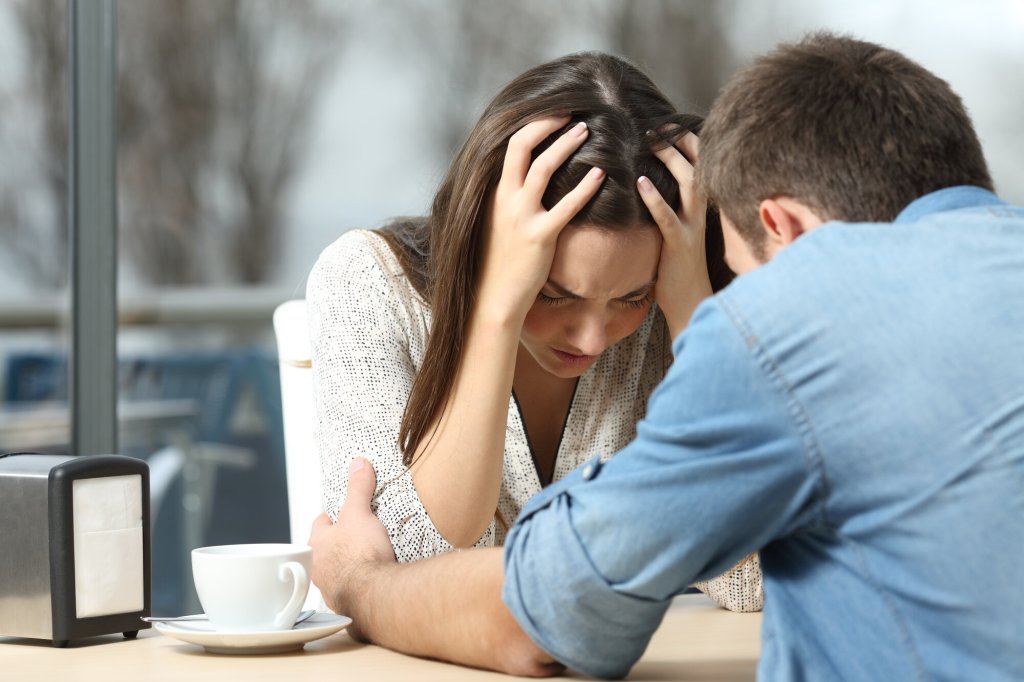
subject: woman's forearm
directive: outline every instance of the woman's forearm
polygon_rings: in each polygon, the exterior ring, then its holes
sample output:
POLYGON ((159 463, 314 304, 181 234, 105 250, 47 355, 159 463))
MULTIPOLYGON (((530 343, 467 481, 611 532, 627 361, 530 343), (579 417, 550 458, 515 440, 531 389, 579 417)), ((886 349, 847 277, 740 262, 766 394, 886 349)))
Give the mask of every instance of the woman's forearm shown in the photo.
POLYGON ((473 543, 484 533, 496 510, 501 481, 506 425, 519 339, 525 317, 550 273, 559 234, 572 217, 591 199, 604 180, 604 171, 595 167, 548 211, 542 200, 550 177, 588 137, 587 125, 580 121, 534 158, 533 150, 571 120, 568 114, 534 120, 509 137, 500 179, 488 200, 480 268, 471 316, 454 384, 436 424, 417 449, 412 474, 420 498, 435 526, 450 544, 463 547, 473 543))
POLYGON ((449 543, 457 547, 470 546, 485 532, 496 511, 501 482, 507 417, 522 320, 516 315, 481 314, 473 315, 467 335, 466 344, 451 394, 435 427, 417 451, 412 473, 418 496, 436 528, 449 543))

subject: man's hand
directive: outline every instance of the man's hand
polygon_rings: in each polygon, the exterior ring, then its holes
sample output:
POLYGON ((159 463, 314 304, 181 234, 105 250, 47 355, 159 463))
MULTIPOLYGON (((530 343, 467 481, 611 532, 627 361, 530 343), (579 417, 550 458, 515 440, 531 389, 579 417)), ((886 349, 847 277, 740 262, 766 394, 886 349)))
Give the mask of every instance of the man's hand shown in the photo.
MULTIPOLYGON (((313 549, 312 581, 320 590, 328 607, 337 613, 352 616, 357 612, 357 600, 367 598, 366 585, 371 572, 396 562, 391 542, 386 530, 370 509, 370 501, 375 491, 376 479, 372 465, 364 458, 355 458, 350 465, 346 502, 339 510, 337 523, 332 524, 327 514, 321 514, 314 522, 308 543, 313 549)), ((350 631, 353 635, 363 639, 356 618, 350 631)))

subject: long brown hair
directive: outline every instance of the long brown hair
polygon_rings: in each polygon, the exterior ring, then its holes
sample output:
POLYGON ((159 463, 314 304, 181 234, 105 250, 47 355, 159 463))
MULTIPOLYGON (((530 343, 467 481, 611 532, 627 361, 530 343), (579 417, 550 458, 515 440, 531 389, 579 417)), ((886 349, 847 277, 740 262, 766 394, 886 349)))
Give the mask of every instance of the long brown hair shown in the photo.
MULTIPOLYGON (((585 120, 589 130, 588 140, 552 175, 542 202, 548 209, 578 184, 592 167, 601 167, 607 174, 595 197, 569 223, 598 226, 607 229, 625 229, 654 224, 635 187, 638 176, 647 176, 670 205, 679 207, 679 188, 669 171, 651 152, 652 142, 667 141, 700 127, 702 119, 695 114, 680 114, 647 76, 630 63, 613 55, 589 52, 566 56, 533 68, 506 85, 491 102, 457 154, 439 188, 428 217, 398 219, 381 230, 412 283, 431 306, 433 319, 425 353, 404 413, 398 440, 407 466, 447 401, 457 374, 481 264, 487 200, 499 180, 507 144, 512 134, 534 119, 570 112, 572 119, 566 128, 585 120)), ((725 286, 733 275, 724 264, 722 238, 716 213, 708 211, 707 257, 713 288, 725 286)), ((536 149, 536 155, 561 134, 560 130, 536 149)))

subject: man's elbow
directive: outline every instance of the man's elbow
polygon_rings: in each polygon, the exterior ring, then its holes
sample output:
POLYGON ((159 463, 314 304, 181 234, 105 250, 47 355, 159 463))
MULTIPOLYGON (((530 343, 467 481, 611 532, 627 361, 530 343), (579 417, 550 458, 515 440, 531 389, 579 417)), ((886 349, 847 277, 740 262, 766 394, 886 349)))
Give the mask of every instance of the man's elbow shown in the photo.
POLYGON ((500 671, 512 675, 528 677, 544 677, 557 675, 565 668, 534 643, 506 608, 502 606, 501 612, 495 620, 495 629, 492 635, 492 650, 500 671))

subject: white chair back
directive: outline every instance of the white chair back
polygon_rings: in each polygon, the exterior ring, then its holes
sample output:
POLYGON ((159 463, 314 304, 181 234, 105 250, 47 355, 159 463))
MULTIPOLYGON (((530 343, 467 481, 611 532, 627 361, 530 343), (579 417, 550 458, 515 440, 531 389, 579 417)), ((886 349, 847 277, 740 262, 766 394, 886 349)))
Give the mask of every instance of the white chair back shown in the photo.
MULTIPOLYGON (((290 300, 279 305, 274 312, 273 321, 278 350, 282 399, 282 407, 291 543, 306 544, 312 523, 321 511, 321 472, 314 434, 315 418, 311 353, 308 335, 306 300, 290 300)), ((304 608, 325 609, 319 591, 311 584, 304 608)))

